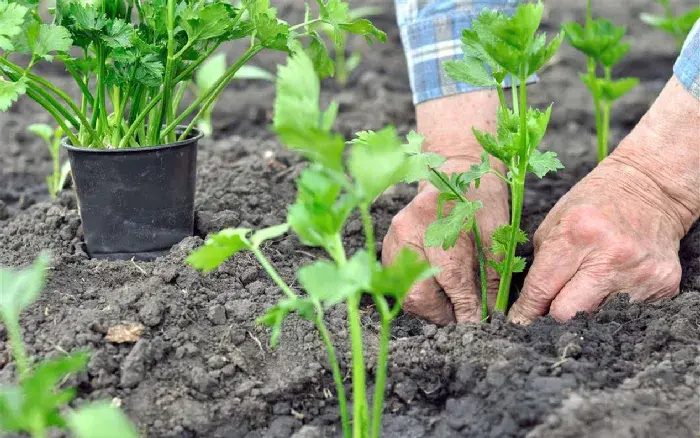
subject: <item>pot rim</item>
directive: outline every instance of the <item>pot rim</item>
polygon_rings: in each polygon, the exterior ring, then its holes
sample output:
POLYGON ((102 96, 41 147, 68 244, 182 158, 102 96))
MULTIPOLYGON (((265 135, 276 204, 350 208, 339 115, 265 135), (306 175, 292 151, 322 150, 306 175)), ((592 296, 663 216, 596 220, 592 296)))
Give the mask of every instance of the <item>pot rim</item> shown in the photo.
MULTIPOLYGON (((61 146, 70 151, 85 153, 110 154, 149 152, 173 148, 190 145, 199 141, 204 135, 202 131, 196 128, 193 128, 190 133, 190 137, 184 140, 161 145, 145 147, 133 147, 118 149, 103 149, 82 147, 71 145, 69 137, 63 137, 61 140, 61 146)), ((175 128, 175 132, 178 134, 184 131, 187 127, 182 125, 175 128)))

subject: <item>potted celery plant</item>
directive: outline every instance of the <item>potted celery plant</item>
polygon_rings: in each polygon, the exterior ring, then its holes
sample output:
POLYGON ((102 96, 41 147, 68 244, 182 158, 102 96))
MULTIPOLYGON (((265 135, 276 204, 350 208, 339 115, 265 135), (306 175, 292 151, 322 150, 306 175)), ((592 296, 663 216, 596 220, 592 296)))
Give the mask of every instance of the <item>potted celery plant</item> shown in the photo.
POLYGON ((367 21, 349 18, 347 4, 336 0, 318 1, 319 18, 306 17, 303 23, 292 26, 277 18, 269 0, 243 0, 237 8, 227 1, 209 0, 57 0, 50 23, 45 22, 38 9, 38 1, 0 0, 0 110, 5 110, 25 94, 51 114, 65 135, 62 144, 68 152, 76 188, 88 252, 93 257, 113 259, 153 259, 193 232, 193 213, 196 171, 196 152, 201 133, 195 127, 200 118, 208 114, 220 93, 246 63, 264 49, 289 51, 291 46, 300 46, 299 38, 311 38, 316 63, 331 62, 310 26, 323 21, 337 29, 383 40, 386 36, 367 21), (190 105, 180 105, 193 74, 223 43, 248 38, 247 49, 206 92, 198 95, 190 105), (38 62, 61 62, 78 85, 79 101, 32 70, 38 62))

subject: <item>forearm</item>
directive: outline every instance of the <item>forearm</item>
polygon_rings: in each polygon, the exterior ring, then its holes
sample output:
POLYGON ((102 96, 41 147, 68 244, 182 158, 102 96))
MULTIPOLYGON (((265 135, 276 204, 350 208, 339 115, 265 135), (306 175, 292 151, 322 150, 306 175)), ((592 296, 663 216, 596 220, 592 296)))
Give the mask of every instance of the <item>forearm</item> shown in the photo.
POLYGON ((603 162, 603 166, 617 165, 622 172, 626 172, 630 180, 638 181, 635 185, 639 196, 654 207, 666 213, 673 227, 673 234, 680 239, 700 216, 700 125, 700 102, 684 88, 677 78, 673 77, 668 83, 656 101, 635 128, 608 159, 603 162))
MULTIPOLYGON (((423 102, 416 106, 417 128, 419 132, 427 138, 422 149, 447 157, 451 161, 458 161, 464 163, 478 163, 483 150, 473 135, 472 127, 477 129, 495 134, 496 116, 499 100, 496 92, 492 90, 479 90, 466 94, 459 94, 423 102)), ((493 167, 502 171, 502 163, 492 160, 493 167)))

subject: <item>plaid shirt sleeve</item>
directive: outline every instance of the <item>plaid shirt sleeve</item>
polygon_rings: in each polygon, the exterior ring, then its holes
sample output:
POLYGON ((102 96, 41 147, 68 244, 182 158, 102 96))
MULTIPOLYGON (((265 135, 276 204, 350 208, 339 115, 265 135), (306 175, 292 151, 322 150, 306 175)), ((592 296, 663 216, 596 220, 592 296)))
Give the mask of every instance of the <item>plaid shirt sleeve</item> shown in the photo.
POLYGON ((687 90, 696 98, 700 100, 700 20, 698 20, 686 39, 681 53, 674 66, 674 73, 687 90))
POLYGON ((462 58, 461 35, 463 28, 469 28, 479 12, 485 8, 501 10, 507 13, 513 13, 521 0, 395 0, 397 13, 397 18, 408 63, 410 80, 415 104, 428 100, 475 90, 479 87, 458 83, 447 76, 442 66, 445 60, 462 58))

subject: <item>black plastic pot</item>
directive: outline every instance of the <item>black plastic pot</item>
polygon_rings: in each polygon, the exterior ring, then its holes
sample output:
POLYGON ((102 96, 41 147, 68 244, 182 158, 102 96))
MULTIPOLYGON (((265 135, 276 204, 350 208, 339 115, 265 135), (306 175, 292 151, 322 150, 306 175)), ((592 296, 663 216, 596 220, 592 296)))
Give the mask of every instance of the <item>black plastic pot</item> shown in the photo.
POLYGON ((193 130, 188 140, 155 147, 120 149, 92 149, 73 146, 68 139, 63 139, 62 145, 68 151, 88 253, 93 258, 116 260, 152 260, 167 253, 171 247, 192 234, 194 226, 194 199, 196 184, 196 161, 198 141, 202 136, 201 131, 193 130))

